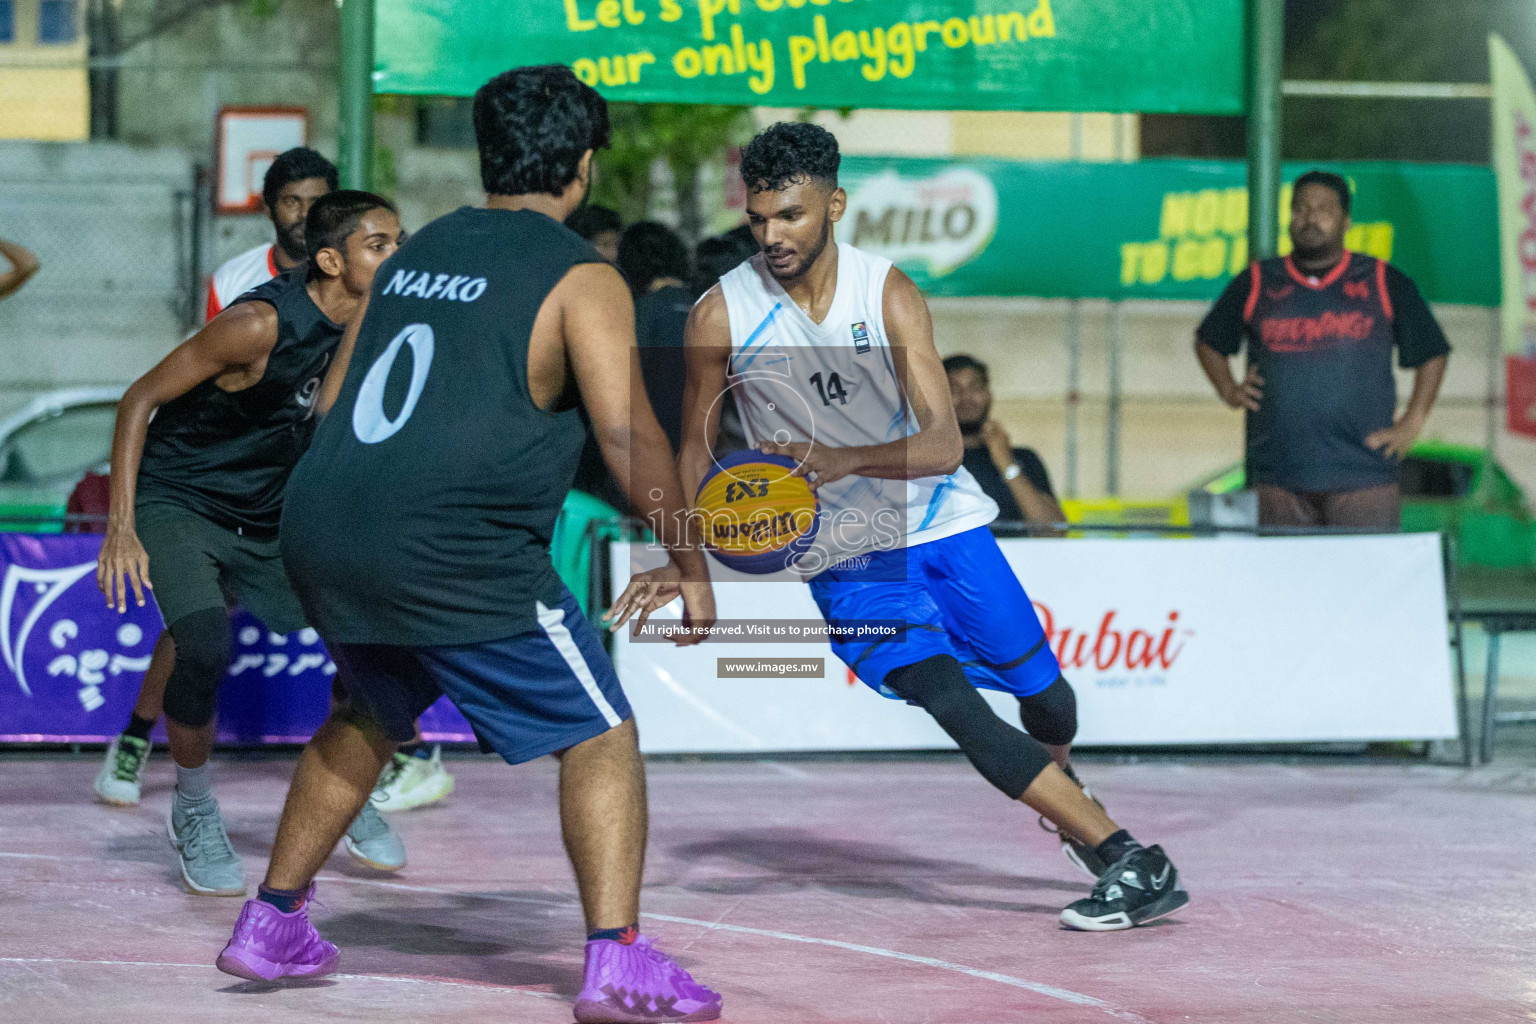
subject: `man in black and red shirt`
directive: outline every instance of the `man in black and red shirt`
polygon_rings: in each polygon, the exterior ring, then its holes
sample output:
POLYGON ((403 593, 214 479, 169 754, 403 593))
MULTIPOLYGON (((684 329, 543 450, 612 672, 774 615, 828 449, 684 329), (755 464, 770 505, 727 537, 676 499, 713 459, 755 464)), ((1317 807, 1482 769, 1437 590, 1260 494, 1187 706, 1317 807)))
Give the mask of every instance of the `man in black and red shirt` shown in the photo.
POLYGON ((1422 429, 1443 381, 1450 345, 1412 280, 1389 263, 1344 249, 1351 199, 1348 183, 1336 174, 1313 170, 1298 178, 1293 189, 1290 230, 1294 253, 1257 262, 1231 282, 1197 330, 1196 357, 1224 403, 1247 410, 1246 466, 1248 483, 1257 489, 1261 525, 1303 526, 1326 525, 1395 531, 1399 525, 1397 465, 1422 429), (1395 419, 1396 391, 1390 359, 1395 345, 1400 366, 1416 370, 1413 392, 1403 415, 1395 419), (1243 382, 1234 381, 1228 361, 1247 341, 1249 366, 1243 382))

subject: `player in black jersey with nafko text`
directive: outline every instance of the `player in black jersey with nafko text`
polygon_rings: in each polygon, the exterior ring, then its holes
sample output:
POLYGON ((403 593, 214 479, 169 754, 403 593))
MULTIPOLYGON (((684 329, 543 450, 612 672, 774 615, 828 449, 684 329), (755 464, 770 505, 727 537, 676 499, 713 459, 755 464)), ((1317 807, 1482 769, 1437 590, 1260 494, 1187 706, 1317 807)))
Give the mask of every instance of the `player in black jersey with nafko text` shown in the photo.
POLYGON ((701 640, 715 615, 708 575, 666 439, 641 387, 630 293, 619 273, 562 223, 587 192, 593 153, 609 143, 607 104, 565 66, 509 70, 476 92, 473 113, 487 207, 461 209, 422 228, 380 271, 363 316, 349 328, 317 402, 324 419, 291 481, 282 524, 282 552, 308 613, 337 661, 352 702, 334 712, 300 757, 260 898, 248 902, 217 965, 229 973, 257 979, 328 974, 339 956, 304 916, 314 879, 396 744, 411 738, 414 718, 443 693, 452 699, 487 745, 512 764, 554 753, 560 760, 560 815, 587 925, 585 979, 574 1009, 581 1022, 711 1020, 722 1001, 638 934, 639 898, 647 830, 645 779, 632 714, 600 639, 554 571, 548 547, 585 438, 577 404, 585 406, 609 469, 671 549, 672 564, 637 576, 608 613, 614 627, 682 595, 685 613, 679 643, 701 640))
MULTIPOLYGON (((235 599, 274 632, 288 633, 306 626, 301 608, 289 585, 278 550, 277 530, 288 477, 313 434, 313 401, 346 325, 357 314, 377 267, 397 249, 402 232, 392 204, 371 193, 341 190, 314 201, 305 228, 309 262, 248 292, 131 386, 119 405, 112 453, 111 506, 97 576, 109 605, 123 611, 130 599, 142 607, 150 582, 167 628, 154 649, 156 661, 173 660, 164 696, 165 723, 178 776, 168 826, 187 890, 202 895, 244 895, 243 867, 227 836, 209 778, 217 688, 230 656, 231 640, 225 601, 235 599)), ((371 808, 353 823, 348 852, 373 866, 392 870, 404 866, 404 848, 371 808)))

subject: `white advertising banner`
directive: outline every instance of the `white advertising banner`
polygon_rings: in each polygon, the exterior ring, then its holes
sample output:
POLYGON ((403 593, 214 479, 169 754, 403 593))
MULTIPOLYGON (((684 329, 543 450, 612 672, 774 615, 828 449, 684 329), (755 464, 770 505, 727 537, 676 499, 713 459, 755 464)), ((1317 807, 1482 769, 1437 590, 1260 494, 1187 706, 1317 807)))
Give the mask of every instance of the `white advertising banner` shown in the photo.
MULTIPOLYGON (((1374 537, 1005 540, 1001 548, 1028 591, 1079 702, 1079 745, 1210 744, 1452 738, 1456 734, 1443 573, 1437 534, 1374 537)), ((804 584, 756 581, 713 565, 719 617, 741 631, 691 648, 618 636, 613 654, 648 752, 714 752, 930 749, 954 746, 927 715, 853 680, 824 641, 782 642, 820 617, 804 584), (741 671, 772 671, 788 659, 791 678, 747 678, 741 671)), ((1017 723, 1017 704, 1006 694, 982 691, 1002 716, 1017 723)), ((630 566, 626 544, 612 552, 616 577, 630 566)), ((680 616, 678 603, 652 617, 680 616)))

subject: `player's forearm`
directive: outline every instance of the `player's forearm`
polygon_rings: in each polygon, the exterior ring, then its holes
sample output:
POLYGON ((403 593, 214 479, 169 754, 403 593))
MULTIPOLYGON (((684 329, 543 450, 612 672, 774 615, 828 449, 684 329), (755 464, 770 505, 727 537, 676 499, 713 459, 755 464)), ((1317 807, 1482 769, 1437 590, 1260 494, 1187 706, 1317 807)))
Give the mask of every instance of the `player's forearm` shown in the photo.
POLYGON ((323 418, 335 404, 348 370, 366 305, 366 296, 364 302, 348 325, 338 346, 332 363, 323 379, 321 388, 316 396, 314 408, 316 419, 323 418))
POLYGON ((1421 425, 1426 421, 1442 386, 1448 363, 1448 356, 1439 356, 1423 364, 1416 370, 1412 392, 1404 416, 1421 425))
POLYGON ((109 525, 133 529, 135 524, 136 481, 151 416, 156 406, 144 393, 140 381, 130 388, 118 405, 111 454, 111 473, 109 497, 109 525))
POLYGON ((649 425, 599 433, 599 443, 610 471, 623 488, 632 508, 642 518, 648 521, 653 532, 687 580, 708 580, 708 572, 696 523, 688 514, 690 504, 671 454, 670 445, 660 426, 653 422, 649 425))
POLYGON ((697 493, 699 487, 708 473, 712 458, 710 450, 703 443, 684 441, 680 449, 677 460, 677 469, 684 496, 690 498, 697 493))
POLYGON ((1194 346, 1197 360, 1219 397, 1230 404, 1232 396, 1237 390, 1237 381, 1233 376, 1228 358, 1215 350, 1197 338, 1194 346))
POLYGON ((846 448, 841 451, 852 464, 851 475, 888 479, 916 479, 933 476, 943 476, 955 472, 962 463, 964 454, 963 442, 956 429, 952 435, 937 428, 922 430, 911 436, 882 444, 846 448))

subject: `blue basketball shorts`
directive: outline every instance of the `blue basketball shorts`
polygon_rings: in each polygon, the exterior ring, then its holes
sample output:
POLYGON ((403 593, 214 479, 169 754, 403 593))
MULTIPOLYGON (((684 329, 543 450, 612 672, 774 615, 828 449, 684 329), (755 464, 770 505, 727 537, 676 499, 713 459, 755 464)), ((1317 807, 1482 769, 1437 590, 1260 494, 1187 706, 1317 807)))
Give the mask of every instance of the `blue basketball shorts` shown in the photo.
POLYGON ((355 707, 375 720, 394 742, 407 742, 414 736, 416 719, 441 696, 446 694, 473 727, 483 746, 514 765, 571 747, 622 724, 633 715, 599 635, 568 590, 555 608, 537 602, 538 629, 499 640, 467 645, 409 646, 340 643, 328 646, 355 707))
POLYGON ((882 684, 890 671, 940 655, 955 656, 973 685, 1028 697, 1047 688, 1062 675, 1032 603, 989 530, 983 527, 931 542, 852 559, 812 578, 808 584, 825 620, 846 629, 861 623, 889 623, 895 626, 895 635, 866 640, 833 638, 833 651, 863 682, 890 698, 897 696, 882 684))

